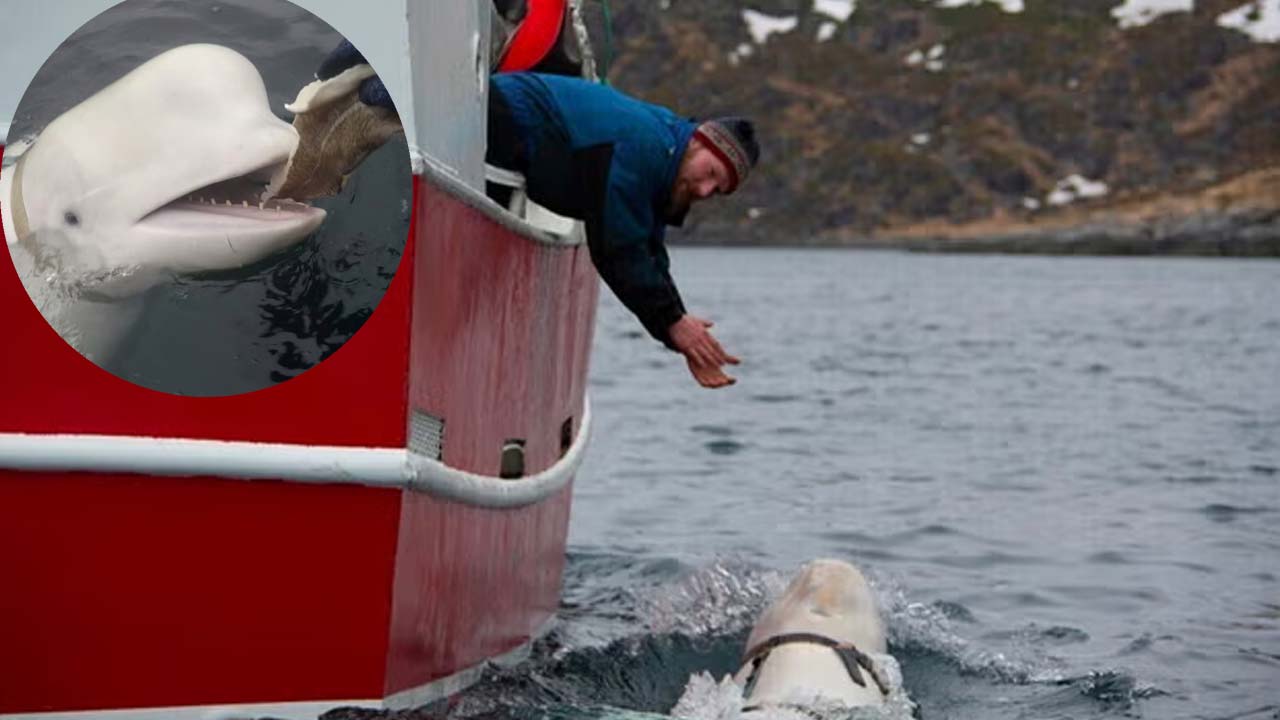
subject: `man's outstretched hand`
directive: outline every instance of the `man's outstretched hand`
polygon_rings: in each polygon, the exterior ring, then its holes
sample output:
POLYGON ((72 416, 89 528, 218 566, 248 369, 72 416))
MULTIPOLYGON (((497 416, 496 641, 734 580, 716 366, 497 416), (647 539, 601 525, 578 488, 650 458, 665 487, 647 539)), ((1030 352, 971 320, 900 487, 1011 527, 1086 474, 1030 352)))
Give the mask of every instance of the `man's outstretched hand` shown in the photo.
POLYGON ((714 323, 685 313, 680 320, 670 326, 669 334, 673 344, 685 356, 690 372, 700 385, 710 388, 718 388, 734 384, 737 381, 722 370, 723 365, 737 365, 741 361, 736 357, 729 355, 709 331, 714 323))

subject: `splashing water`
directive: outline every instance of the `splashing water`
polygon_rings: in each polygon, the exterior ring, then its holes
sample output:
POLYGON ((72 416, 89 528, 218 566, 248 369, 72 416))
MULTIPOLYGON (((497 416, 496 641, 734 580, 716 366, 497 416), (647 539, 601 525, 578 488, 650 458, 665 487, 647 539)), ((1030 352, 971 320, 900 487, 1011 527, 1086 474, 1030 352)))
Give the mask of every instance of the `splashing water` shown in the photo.
POLYGON ((737 558, 718 558, 708 565, 689 574, 674 585, 657 588, 651 595, 642 599, 641 613, 649 630, 655 633, 679 633, 698 636, 731 634, 749 628, 756 618, 785 588, 789 578, 781 572, 762 569, 737 558))
MULTIPOLYGON (((814 717, 833 720, 909 720, 915 717, 916 707, 907 694, 898 661, 891 655, 872 654, 871 657, 889 685, 890 693, 884 704, 876 707, 850 708, 840 703, 800 696, 795 699, 794 704, 805 709, 769 708, 763 710, 771 720, 785 719, 810 720, 814 717)), ((683 693, 670 713, 673 717, 688 720, 732 720, 741 716, 744 704, 743 688, 726 675, 718 683, 709 673, 701 672, 691 677, 683 693)))

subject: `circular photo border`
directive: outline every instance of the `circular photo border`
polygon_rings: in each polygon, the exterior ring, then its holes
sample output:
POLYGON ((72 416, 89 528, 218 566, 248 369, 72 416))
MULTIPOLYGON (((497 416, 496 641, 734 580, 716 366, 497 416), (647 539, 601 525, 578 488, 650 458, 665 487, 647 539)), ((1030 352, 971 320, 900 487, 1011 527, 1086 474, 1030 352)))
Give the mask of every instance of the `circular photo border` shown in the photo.
POLYGON ((214 6, 198 1, 125 0, 89 20, 56 48, 24 92, 7 137, 0 186, 7 249, 28 295, 50 326, 79 353, 115 376, 148 389, 184 396, 229 396, 265 389, 297 377, 324 361, 354 336, 380 303, 400 263, 410 228, 413 191, 409 152, 393 102, 365 57, 323 20, 287 0, 229 0, 214 6))

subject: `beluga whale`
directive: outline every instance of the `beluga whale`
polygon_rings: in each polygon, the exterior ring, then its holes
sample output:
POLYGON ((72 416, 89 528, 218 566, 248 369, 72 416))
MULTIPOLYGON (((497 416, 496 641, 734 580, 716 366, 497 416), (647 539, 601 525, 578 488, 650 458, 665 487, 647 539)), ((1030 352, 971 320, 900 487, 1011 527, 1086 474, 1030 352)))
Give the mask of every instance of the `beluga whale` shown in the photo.
POLYGON ((900 667, 887 650, 886 634, 875 595, 862 573, 850 563, 833 559, 817 559, 802 566, 781 596, 762 612, 751 630, 737 673, 716 683, 706 672, 694 675, 671 715, 696 720, 734 716, 755 720, 813 720, 861 718, 911 718, 916 709, 903 688, 900 667))
POLYGON ((887 655, 886 637, 875 596, 861 571, 845 561, 821 558, 805 565, 795 576, 782 596, 763 612, 752 629, 736 681, 744 687, 744 714, 834 705, 849 707, 880 706, 889 698, 891 681, 873 656, 887 655))
POLYGON ((100 364, 135 309, 125 301, 176 274, 228 270, 251 265, 307 237, 323 223, 325 210, 274 196, 299 142, 297 130, 271 112, 265 84, 254 63, 228 47, 195 43, 171 49, 146 62, 53 120, 0 176, 0 213, 8 246, 28 293, 52 326, 80 352, 100 364))

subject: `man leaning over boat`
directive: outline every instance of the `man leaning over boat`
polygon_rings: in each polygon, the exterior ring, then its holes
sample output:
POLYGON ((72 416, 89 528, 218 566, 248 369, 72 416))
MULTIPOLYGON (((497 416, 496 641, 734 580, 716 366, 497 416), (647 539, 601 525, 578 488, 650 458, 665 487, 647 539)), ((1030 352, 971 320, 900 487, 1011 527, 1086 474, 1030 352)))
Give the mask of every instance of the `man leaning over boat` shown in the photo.
MULTIPOLYGON (((552 212, 584 222, 591 258, 602 279, 656 340, 684 356, 690 373, 703 387, 718 388, 735 383, 724 367, 740 363, 709 331, 713 324, 688 312, 671 277, 665 242, 665 226, 680 226, 694 203, 736 191, 758 161, 759 148, 751 121, 735 117, 717 118, 699 123, 606 86, 576 77, 513 71, 492 76, 489 95, 487 164, 524 174, 526 196, 552 212)), ((395 112, 389 95, 371 69, 352 76, 353 95, 368 109, 369 127, 384 125, 378 113, 395 112)), ((367 63, 346 41, 321 65, 319 81, 338 79, 367 63)), ((336 166, 345 175, 373 149, 366 144, 352 144, 337 163, 326 157, 314 167, 336 166)), ((317 172, 307 184, 332 190, 332 172, 317 172)), ((363 114, 334 113, 335 122, 365 122, 363 114)), ((490 196, 503 205, 506 189, 490 186, 490 196)), ((307 132, 302 133, 299 156, 308 144, 307 132)), ((378 142, 385 140, 383 128, 377 128, 378 142)), ((291 172, 287 185, 299 174, 291 172)))
POLYGON ((759 158, 752 123, 742 118, 720 118, 699 124, 680 117, 665 108, 640 101, 606 86, 573 77, 527 73, 505 73, 492 77, 489 102, 487 163, 524 174, 528 198, 553 212, 584 221, 592 260, 604 281, 654 338, 685 356, 691 374, 704 387, 718 388, 734 383, 723 366, 739 364, 710 333, 711 323, 687 312, 669 272, 669 259, 664 243, 665 225, 680 225, 693 203, 736 190, 759 158))

